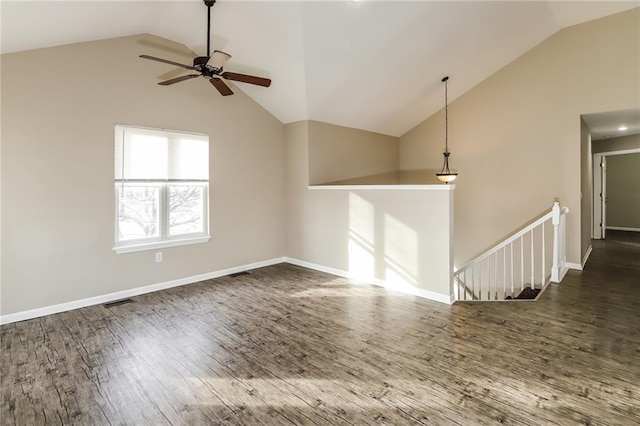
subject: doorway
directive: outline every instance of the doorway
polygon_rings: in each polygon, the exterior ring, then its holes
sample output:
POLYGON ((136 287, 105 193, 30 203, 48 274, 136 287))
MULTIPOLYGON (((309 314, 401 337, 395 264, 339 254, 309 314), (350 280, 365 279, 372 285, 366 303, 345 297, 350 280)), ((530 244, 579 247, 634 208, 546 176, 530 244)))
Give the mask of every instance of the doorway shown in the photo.
POLYGON ((593 198, 593 214, 592 239, 605 239, 607 230, 607 205, 608 201, 607 190, 607 157, 629 154, 640 153, 640 149, 630 149, 624 150, 597 153, 593 155, 593 198))

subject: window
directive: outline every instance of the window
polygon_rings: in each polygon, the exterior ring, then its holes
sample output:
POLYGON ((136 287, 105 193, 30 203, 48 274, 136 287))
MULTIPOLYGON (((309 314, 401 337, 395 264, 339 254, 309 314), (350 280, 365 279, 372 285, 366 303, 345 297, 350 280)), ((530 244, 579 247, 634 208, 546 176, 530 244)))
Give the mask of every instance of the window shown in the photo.
POLYGON ((115 125, 115 193, 116 201, 115 244, 114 251, 122 253, 204 242, 208 241, 209 135, 115 125))

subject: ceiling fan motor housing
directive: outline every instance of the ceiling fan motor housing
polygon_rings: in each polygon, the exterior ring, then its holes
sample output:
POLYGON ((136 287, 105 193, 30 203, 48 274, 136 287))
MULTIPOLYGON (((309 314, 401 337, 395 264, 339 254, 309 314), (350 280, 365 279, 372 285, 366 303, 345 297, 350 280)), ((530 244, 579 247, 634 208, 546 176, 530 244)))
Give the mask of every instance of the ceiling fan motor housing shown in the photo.
POLYGON ((197 71, 202 73, 203 75, 208 76, 218 75, 222 72, 222 68, 218 68, 207 65, 209 58, 204 56, 194 58, 193 63, 193 68, 197 71))

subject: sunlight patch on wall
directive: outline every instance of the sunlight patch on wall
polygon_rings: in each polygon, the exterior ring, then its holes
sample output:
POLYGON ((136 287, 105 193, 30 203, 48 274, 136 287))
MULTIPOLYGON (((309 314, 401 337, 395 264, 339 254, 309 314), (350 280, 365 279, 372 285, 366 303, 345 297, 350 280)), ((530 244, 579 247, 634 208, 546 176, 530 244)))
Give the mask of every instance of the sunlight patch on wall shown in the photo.
POLYGON ((350 193, 349 198, 349 242, 348 246, 349 260, 349 272, 360 279, 366 280, 375 278, 375 225, 374 208, 372 204, 354 193, 350 193))
POLYGON ((390 288, 402 289, 417 286, 418 262, 418 239, 417 232, 413 229, 390 215, 385 214, 385 242, 384 246, 385 276, 385 281, 390 284, 390 288))

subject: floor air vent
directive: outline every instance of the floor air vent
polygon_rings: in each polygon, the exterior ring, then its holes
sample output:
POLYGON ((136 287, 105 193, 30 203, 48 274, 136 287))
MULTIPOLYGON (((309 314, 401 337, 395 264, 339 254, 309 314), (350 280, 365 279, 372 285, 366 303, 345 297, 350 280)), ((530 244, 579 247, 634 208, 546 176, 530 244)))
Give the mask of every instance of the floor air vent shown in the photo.
POLYGON ((109 308, 125 304, 134 302, 132 299, 128 298, 124 299, 123 299, 110 302, 106 303, 103 305, 105 308, 109 308))
POLYGON ((241 272, 230 274, 228 275, 229 277, 234 278, 245 275, 249 275, 251 273, 247 271, 243 271, 241 272))

